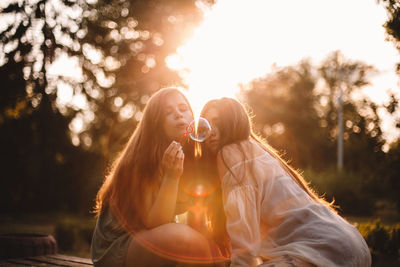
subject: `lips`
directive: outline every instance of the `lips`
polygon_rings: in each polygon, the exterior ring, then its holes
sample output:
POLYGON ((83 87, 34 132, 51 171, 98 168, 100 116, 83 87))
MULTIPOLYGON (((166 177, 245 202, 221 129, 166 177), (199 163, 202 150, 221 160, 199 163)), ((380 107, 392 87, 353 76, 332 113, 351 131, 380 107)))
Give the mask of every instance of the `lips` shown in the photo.
POLYGON ((179 128, 186 128, 186 127, 188 124, 184 122, 183 122, 176 124, 176 127, 179 128))

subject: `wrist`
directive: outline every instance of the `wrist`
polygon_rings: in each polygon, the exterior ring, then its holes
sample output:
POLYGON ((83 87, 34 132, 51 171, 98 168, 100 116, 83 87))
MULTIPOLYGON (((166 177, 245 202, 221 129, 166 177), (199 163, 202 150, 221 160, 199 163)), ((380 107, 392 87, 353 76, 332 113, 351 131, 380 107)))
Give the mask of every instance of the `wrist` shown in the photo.
POLYGON ((163 176, 163 180, 172 181, 179 181, 180 177, 180 175, 178 175, 175 173, 165 173, 163 176))

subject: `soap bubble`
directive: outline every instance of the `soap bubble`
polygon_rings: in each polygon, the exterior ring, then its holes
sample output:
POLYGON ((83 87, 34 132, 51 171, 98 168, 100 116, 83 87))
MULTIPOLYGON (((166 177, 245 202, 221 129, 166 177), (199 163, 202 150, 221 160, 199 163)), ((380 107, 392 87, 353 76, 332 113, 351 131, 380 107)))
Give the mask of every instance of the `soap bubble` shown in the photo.
POLYGON ((200 117, 196 128, 194 119, 189 125, 189 129, 195 129, 191 131, 189 135, 191 139, 197 142, 202 142, 206 140, 210 135, 211 131, 211 126, 209 122, 204 118, 200 117))

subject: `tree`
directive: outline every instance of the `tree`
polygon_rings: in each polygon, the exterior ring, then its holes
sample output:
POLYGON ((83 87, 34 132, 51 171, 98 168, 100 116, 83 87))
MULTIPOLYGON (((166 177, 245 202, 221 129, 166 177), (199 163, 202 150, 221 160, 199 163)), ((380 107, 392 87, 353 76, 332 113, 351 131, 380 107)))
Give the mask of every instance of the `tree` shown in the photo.
MULTIPOLYGON (((2 154, 0 162, 4 179, 1 180, 2 195, 2 211, 18 207, 22 210, 33 209, 54 209, 58 205, 63 202, 71 191, 61 189, 68 188, 70 184, 79 185, 78 177, 70 177, 68 171, 71 166, 76 152, 70 141, 67 129, 69 122, 73 116, 73 112, 64 115, 60 113, 56 106, 57 96, 57 77, 52 76, 49 71, 51 65, 62 50, 72 54, 76 52, 77 48, 74 42, 78 38, 80 17, 76 15, 86 4, 82 1, 71 1, 65 0, 57 2, 48 0, 36 1, 8 1, 7 6, 1 10, 1 15, 6 27, 0 33, 1 60, 0 75, 3 83, 0 104, 0 125, 2 154), (45 198, 49 197, 52 201, 45 198)), ((68 209, 74 205, 63 205, 68 209)))
MULTIPOLYGON (((380 126, 379 106, 367 99, 359 97, 358 91, 369 83, 369 79, 375 72, 374 68, 363 63, 345 58, 339 67, 337 60, 337 52, 333 52, 322 62, 317 66, 313 66, 307 61, 303 61, 296 65, 280 68, 265 76, 252 82, 242 90, 243 100, 253 113, 254 128, 264 136, 271 145, 284 153, 283 157, 291 162, 292 166, 305 170, 307 180, 311 181, 313 186, 329 200, 336 199, 335 203, 341 206, 343 212, 353 214, 372 214, 375 200, 389 197, 389 193, 383 196, 381 192, 392 192, 389 182, 394 185, 394 177, 385 169, 388 165, 392 170, 396 160, 386 162, 388 156, 381 150, 384 143, 380 126), (343 112, 344 118, 344 169, 340 172, 336 170, 338 125, 337 116, 338 78, 338 71, 342 72, 341 85, 344 90, 343 112)), ((390 155, 397 155, 393 150, 390 155)))
MULTIPOLYGON (((334 52, 325 59, 319 67, 314 67, 309 62, 304 61, 295 66, 291 66, 280 69, 262 78, 252 82, 247 90, 243 90, 244 100, 251 108, 255 116, 254 120, 256 130, 264 135, 272 145, 284 150, 288 154, 287 158, 297 167, 305 168, 311 166, 315 169, 323 169, 336 163, 337 123, 337 95, 338 75, 337 52, 334 52)), ((369 83, 369 78, 375 71, 372 67, 361 62, 345 59, 341 65, 344 90, 345 154, 346 158, 345 167, 356 170, 367 164, 372 164, 375 159, 382 154, 382 147, 384 143, 380 126, 380 119, 377 111, 379 107, 366 99, 354 99, 352 95, 358 90, 369 83)))
POLYGON ((324 160, 326 156, 320 154, 330 149, 326 146, 330 142, 324 142, 322 130, 319 124, 319 117, 315 107, 317 100, 315 91, 317 78, 315 75, 315 71, 308 61, 303 61, 297 65, 276 70, 275 72, 262 78, 252 82, 249 89, 242 90, 243 100, 250 107, 252 112, 255 116, 254 119, 256 131, 264 135, 271 144, 278 149, 283 150, 286 158, 291 161, 294 166, 304 168, 310 165, 316 168, 325 167, 323 166, 331 160, 324 160))
MULTIPOLYGON (((378 0, 378 3, 380 3, 386 8, 388 15, 388 19, 386 22, 383 26, 385 27, 388 39, 394 43, 396 48, 400 51, 400 1, 396 0, 378 0)), ((400 62, 397 66, 397 71, 400 72, 400 62)))
POLYGON ((0 100, 0 132, 2 151, 1 163, 2 172, 6 178, 1 181, 3 210, 21 207, 28 210, 35 207, 42 210, 64 208, 76 210, 80 203, 66 204, 68 199, 93 200, 98 185, 101 181, 103 168, 101 158, 109 147, 119 147, 133 130, 149 95, 162 86, 178 82, 176 74, 169 72, 164 63, 164 56, 175 51, 177 46, 202 16, 194 1, 131 1, 101 0, 97 1, 44 0, 30 1, 25 0, 2 3, 0 15, 6 26, 0 30, 0 76, 4 83, 0 100), (82 70, 82 77, 69 77, 52 73, 51 68, 53 63, 62 56, 73 58, 78 62, 78 68, 82 70), (68 87, 74 96, 79 96, 86 105, 77 106, 72 103, 58 104, 60 84, 68 87), (75 130, 78 120, 85 122, 82 130, 75 130), (71 134, 75 145, 83 144, 79 148, 71 145, 71 134))
MULTIPOLYGON (((190 36, 194 28, 200 21, 202 17, 202 11, 197 6, 201 1, 183 1, 179 0, 167 1, 156 0, 150 1, 140 1, 99 1, 91 6, 92 14, 88 15, 85 26, 88 32, 82 42, 82 47, 89 47, 100 55, 99 64, 94 64, 90 60, 83 64, 86 80, 82 85, 81 91, 90 99, 93 92, 98 92, 98 99, 92 102, 91 109, 95 111, 95 118, 91 123, 91 127, 80 134, 88 136, 93 140, 94 148, 100 151, 115 151, 119 149, 121 143, 124 143, 140 117, 141 111, 149 96, 162 87, 172 85, 181 85, 181 81, 176 72, 172 71, 166 66, 165 59, 168 55, 174 53, 179 45, 190 36), (111 77, 112 83, 108 84, 103 84, 92 74, 96 73, 100 76, 111 77)), ((213 1, 202 1, 206 5, 211 5, 213 1)))
POLYGON ((381 121, 378 112, 378 106, 371 101, 364 98, 359 99, 355 99, 353 95, 359 93, 360 89, 369 84, 370 77, 376 73, 375 68, 362 62, 344 58, 340 66, 337 60, 338 56, 338 52, 334 52, 324 60, 319 68, 319 72, 324 84, 319 96, 321 105, 319 105, 321 112, 321 124, 328 129, 331 142, 337 142, 338 130, 337 100, 338 94, 338 86, 341 86, 343 90, 343 112, 344 134, 344 146, 345 166, 354 170, 360 170, 367 162, 373 164, 374 160, 382 156, 382 147, 385 143, 380 126, 381 121), (356 155, 363 156, 364 161, 356 161, 346 160, 356 155), (338 84, 338 78, 341 74, 341 85, 338 84))
POLYGON ((398 193, 400 189, 400 180, 399 176, 400 170, 400 141, 399 139, 391 145, 390 149, 386 155, 385 162, 381 169, 383 171, 381 176, 382 180, 382 184, 380 187, 383 195, 387 197, 391 200, 395 202, 397 206, 397 209, 400 213, 400 197, 398 193))
MULTIPOLYGON (((85 144, 95 143, 104 144, 104 136, 109 135, 109 128, 115 124, 116 118, 123 121, 142 109, 149 95, 165 85, 180 85, 180 79, 176 73, 168 69, 165 63, 165 57, 175 52, 176 48, 188 37, 202 17, 202 13, 198 6, 199 2, 209 6, 213 1, 127 1, 105 0, 94 1, 46 0, 35 1, 11 1, 1 11, 2 17, 9 20, 5 29, 0 33, 1 47, 4 52, 0 54, 5 81, 18 79, 20 83, 6 86, 1 105, 0 122, 24 114, 29 114, 43 103, 48 102, 54 111, 58 108, 65 117, 84 119, 87 127, 81 132, 84 138, 90 141, 85 144), (83 76, 79 80, 60 75, 54 76, 49 73, 50 65, 62 55, 74 57, 82 68, 83 76), (75 95, 83 95, 88 107, 75 107, 71 104, 57 105, 57 89, 60 81, 67 83, 75 95)), ((126 124, 135 126, 135 119, 126 124)))

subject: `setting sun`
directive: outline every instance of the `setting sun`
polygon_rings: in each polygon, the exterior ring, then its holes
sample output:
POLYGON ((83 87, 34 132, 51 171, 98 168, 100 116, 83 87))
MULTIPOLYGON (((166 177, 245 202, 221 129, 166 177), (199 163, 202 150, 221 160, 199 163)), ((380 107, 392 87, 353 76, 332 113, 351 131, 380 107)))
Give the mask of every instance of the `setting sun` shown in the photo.
MULTIPOLYGON (((396 87, 396 76, 394 72, 396 52, 392 45, 384 41, 384 30, 381 26, 386 18, 384 8, 377 7, 375 1, 316 1, 265 1, 261 0, 245 1, 234 1, 220 0, 209 9, 205 9, 203 22, 196 30, 188 42, 177 49, 176 53, 166 58, 166 62, 169 68, 177 71, 182 78, 188 89, 188 95, 197 116, 205 102, 210 99, 224 96, 233 97, 238 90, 238 86, 270 72, 272 68, 295 64, 306 57, 318 62, 332 51, 341 50, 345 57, 362 60, 369 64, 374 64, 378 69, 383 70, 382 74, 374 81, 372 86, 396 87), (385 84, 381 84, 383 75, 385 80, 385 84), (362 5, 363 12, 359 12, 362 5), (371 51, 380 51, 372 54, 371 51)), ((381 93, 377 97, 377 89, 372 95, 370 87, 366 87, 366 94, 379 101, 386 101, 386 94, 381 93)))
POLYGON ((207 100, 224 96, 234 97, 238 84, 246 82, 265 73, 273 61, 273 53, 269 54, 264 51, 268 41, 268 36, 259 33, 259 29, 261 13, 257 14, 258 6, 262 2, 246 2, 247 9, 243 11, 243 2, 237 1, 230 2, 226 1, 220 1, 210 10, 205 10, 205 19, 202 25, 197 28, 192 38, 184 45, 178 48, 177 53, 168 57, 166 61, 168 66, 172 69, 177 70, 189 88, 188 94, 196 114, 207 100))

